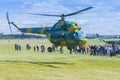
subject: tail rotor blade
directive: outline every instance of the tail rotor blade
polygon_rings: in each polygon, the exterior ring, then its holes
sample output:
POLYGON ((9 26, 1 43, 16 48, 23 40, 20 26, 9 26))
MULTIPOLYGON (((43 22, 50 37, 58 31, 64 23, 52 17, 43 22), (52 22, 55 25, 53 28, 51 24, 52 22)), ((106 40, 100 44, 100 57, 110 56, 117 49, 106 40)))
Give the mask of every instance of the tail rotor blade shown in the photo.
POLYGON ((10 33, 11 32, 12 32, 11 26, 9 22, 10 33))
POLYGON ((8 23, 10 22, 9 19, 8 13, 7 11, 6 15, 8 23))
POLYGON ((7 11, 6 15, 9 26, 10 30, 10 32, 12 32, 11 25, 10 26, 11 22, 10 21, 8 12, 7 11))

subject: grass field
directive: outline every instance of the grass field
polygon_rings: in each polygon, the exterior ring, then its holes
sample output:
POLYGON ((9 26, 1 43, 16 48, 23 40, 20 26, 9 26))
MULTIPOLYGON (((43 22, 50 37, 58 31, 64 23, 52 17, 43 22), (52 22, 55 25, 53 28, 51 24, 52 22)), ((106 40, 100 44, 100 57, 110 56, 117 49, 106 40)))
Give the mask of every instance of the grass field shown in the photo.
MULTIPOLYGON (((60 54, 59 52, 53 53, 48 53, 47 51, 44 53, 43 54, 39 52, 34 52, 33 49, 32 49, 28 51, 25 49, 25 45, 29 42, 32 46, 44 44, 46 48, 47 47, 52 45, 46 40, 41 40, 31 39, 33 40, 27 39, 29 40, 0 40, 0 80, 120 80, 120 56, 111 57, 105 56, 90 56, 89 54, 85 55, 77 54, 72 54, 70 55, 68 50, 65 47, 64 50, 64 54, 60 54), (14 44, 17 43, 21 45, 22 46, 22 50, 20 51, 15 51, 14 48, 14 44)), ((88 44, 101 44, 96 40, 91 40, 93 41, 88 41, 88 44)), ((102 44, 104 43, 100 43, 102 44)))

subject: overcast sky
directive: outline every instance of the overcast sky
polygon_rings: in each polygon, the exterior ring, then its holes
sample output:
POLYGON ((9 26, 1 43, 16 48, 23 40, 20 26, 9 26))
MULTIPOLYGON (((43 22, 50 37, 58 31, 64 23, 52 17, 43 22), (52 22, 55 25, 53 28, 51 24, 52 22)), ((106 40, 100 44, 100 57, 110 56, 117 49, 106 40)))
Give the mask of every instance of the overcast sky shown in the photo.
MULTIPOLYGON (((17 24, 20 28, 29 27, 41 27, 41 25, 46 26, 51 26, 51 27, 61 18, 51 17, 40 16, 21 14, 24 13, 37 13, 54 14, 62 14, 62 13, 66 14, 83 9, 91 6, 95 8, 92 9, 73 16, 67 17, 66 20, 72 21, 78 23, 78 25, 82 27, 82 30, 85 34, 90 33, 108 34, 120 34, 120 0, 0 0, 0 33, 10 33, 10 30, 7 23, 6 16, 6 12, 9 12, 10 20, 17 24)), ((17 33, 18 31, 17 29, 12 26, 12 33, 17 33)))

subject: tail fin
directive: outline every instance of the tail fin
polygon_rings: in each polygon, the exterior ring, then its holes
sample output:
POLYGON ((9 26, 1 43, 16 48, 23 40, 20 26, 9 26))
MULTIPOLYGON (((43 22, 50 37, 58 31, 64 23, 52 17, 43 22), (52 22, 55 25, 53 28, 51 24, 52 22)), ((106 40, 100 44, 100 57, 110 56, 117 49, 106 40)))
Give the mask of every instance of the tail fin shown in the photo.
POLYGON ((100 36, 100 35, 96 33, 97 39, 98 37, 101 42, 107 42, 101 37, 100 36))

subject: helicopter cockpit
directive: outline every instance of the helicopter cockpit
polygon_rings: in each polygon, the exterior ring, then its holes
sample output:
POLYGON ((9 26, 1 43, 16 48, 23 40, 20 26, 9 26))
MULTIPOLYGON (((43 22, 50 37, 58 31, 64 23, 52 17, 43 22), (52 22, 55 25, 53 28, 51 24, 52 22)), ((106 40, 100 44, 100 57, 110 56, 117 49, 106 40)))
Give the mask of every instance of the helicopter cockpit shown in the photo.
POLYGON ((78 34, 79 37, 84 37, 84 35, 82 31, 79 31, 78 34))
POLYGON ((77 31, 79 32, 74 33, 74 37, 84 37, 83 34, 83 32, 81 31, 77 31))

